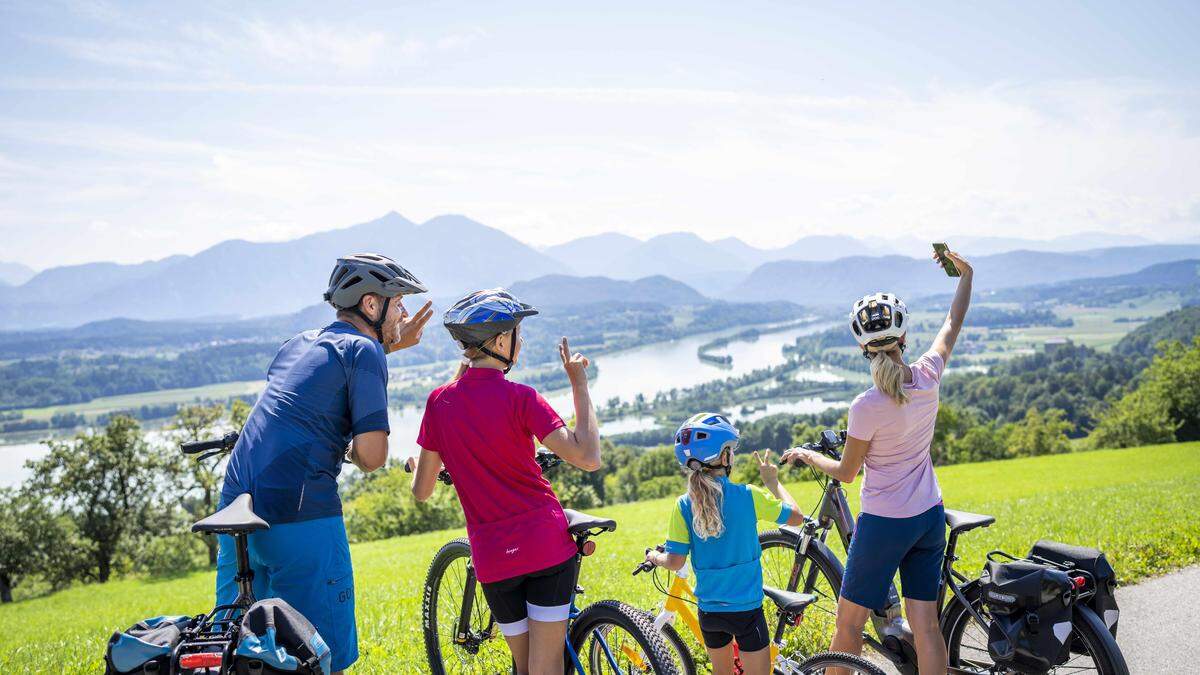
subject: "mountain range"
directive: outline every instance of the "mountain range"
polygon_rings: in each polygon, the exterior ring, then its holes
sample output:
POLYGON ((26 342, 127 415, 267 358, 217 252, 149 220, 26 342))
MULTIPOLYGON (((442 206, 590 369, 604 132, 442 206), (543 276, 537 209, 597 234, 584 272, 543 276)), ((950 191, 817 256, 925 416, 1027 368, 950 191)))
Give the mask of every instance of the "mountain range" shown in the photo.
MULTIPOLYGON (((570 300, 575 295, 629 299, 649 291, 683 299, 699 295, 741 301, 787 300, 812 306, 843 303, 846 298, 884 287, 911 295, 945 292, 947 280, 925 257, 929 244, 911 237, 863 240, 841 235, 807 236, 779 249, 760 249, 733 237, 711 242, 684 231, 644 239, 613 233, 590 236, 538 250, 502 232, 460 215, 443 215, 418 225, 393 211, 376 220, 280 242, 225 241, 193 255, 178 255, 138 264, 92 263, 51 268, 22 280, 31 270, 22 266, 0 265, 0 324, 9 329, 76 325, 117 317, 144 319, 226 320, 291 313, 318 302, 336 255, 376 250, 390 254, 431 287, 434 301, 441 306, 472 289, 503 285, 523 290, 544 304, 570 300), (628 284, 607 284, 585 277, 604 277, 628 284)), ((949 243, 973 257, 981 285, 993 289, 1133 272, 1152 264, 1200 256, 1200 245, 1145 244, 1139 237, 1086 233, 1042 241, 992 237, 963 237, 949 243), (1010 246, 1028 250, 993 253, 1010 246)))

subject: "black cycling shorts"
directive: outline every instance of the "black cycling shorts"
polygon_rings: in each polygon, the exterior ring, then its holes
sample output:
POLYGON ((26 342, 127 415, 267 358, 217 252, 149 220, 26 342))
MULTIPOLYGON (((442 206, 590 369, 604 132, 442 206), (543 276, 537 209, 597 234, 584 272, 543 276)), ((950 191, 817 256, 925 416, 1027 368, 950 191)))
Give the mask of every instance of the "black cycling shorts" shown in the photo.
POLYGON ((488 605, 503 634, 508 637, 528 633, 528 619, 547 622, 566 621, 569 616, 570 603, 574 593, 577 567, 576 558, 573 556, 561 564, 531 573, 492 583, 480 583, 488 605))
POLYGON ((763 609, 760 607, 753 610, 734 612, 707 612, 700 609, 698 616, 705 646, 712 649, 721 649, 728 645, 732 639, 736 639, 740 650, 746 652, 755 652, 767 647, 769 643, 768 629, 763 609))

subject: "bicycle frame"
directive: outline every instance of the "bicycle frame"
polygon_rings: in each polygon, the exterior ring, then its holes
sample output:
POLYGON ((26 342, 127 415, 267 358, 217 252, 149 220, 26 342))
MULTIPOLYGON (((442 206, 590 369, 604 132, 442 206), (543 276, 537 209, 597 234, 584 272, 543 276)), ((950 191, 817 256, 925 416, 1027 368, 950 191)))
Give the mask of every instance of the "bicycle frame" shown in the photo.
MULTIPOLYGON (((782 527, 799 535, 799 541, 788 587, 807 592, 812 592, 819 571, 815 564, 808 570, 802 589, 799 584, 803 568, 802 559, 813 539, 825 542, 830 531, 836 529, 845 550, 849 550, 855 530, 854 519, 841 482, 833 478, 829 478, 813 517, 800 528, 782 527)), ((917 675, 913 636, 902 614, 900 596, 893 582, 889 587, 887 605, 884 610, 872 610, 870 614, 874 635, 864 631, 863 636, 864 642, 889 659, 903 673, 917 675)), ((950 591, 956 601, 966 606, 971 616, 982 626, 988 625, 966 598, 962 588, 955 580, 967 585, 970 581, 952 567, 957 558, 955 551, 960 533, 954 532, 949 536, 942 563, 942 576, 938 594, 939 620, 946 610, 946 591, 950 591)), ((780 642, 786 627, 782 619, 776 627, 775 642, 780 642)), ((950 668, 951 673, 973 673, 977 672, 950 668)))

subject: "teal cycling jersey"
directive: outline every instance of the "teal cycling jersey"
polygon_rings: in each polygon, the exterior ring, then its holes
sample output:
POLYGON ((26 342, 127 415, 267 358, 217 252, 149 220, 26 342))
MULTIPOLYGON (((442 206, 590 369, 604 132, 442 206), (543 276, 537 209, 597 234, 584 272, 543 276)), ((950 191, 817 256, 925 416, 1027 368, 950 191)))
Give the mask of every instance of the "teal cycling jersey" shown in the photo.
POLYGON ((696 579, 695 593, 699 608, 707 612, 734 612, 751 610, 761 606, 763 598, 763 583, 757 525, 759 520, 783 524, 791 517, 792 508, 760 487, 736 483, 723 476, 720 481, 723 492, 722 509, 724 532, 718 537, 701 538, 694 532, 691 500, 687 495, 681 496, 672 511, 669 523, 665 550, 671 554, 690 555, 696 579))

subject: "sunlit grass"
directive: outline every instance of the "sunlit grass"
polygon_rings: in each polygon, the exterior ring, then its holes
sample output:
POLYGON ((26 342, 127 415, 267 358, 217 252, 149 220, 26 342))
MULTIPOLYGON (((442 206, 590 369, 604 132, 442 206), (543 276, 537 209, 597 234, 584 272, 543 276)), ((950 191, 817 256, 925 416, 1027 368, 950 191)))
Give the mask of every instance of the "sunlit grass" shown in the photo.
MULTIPOLYGON (((945 467, 938 470, 947 507, 996 515, 996 525, 967 534, 962 541, 960 570, 976 573, 987 551, 996 547, 1023 554, 1039 536, 1105 549, 1124 583, 1200 561, 1200 511, 1194 507, 1200 490, 1200 442, 945 467)), ((0 607, 0 673, 93 673, 101 671, 100 660, 108 634, 140 619, 166 613, 199 613, 212 603, 213 574, 197 573, 166 580, 125 579, 102 585, 81 586, 51 596, 0 607)), ((417 673, 426 671, 419 617, 421 590, 427 564, 441 543, 462 533, 456 530, 353 545, 361 657, 354 673, 417 673)), ((587 590, 580 603, 613 597, 651 609, 661 600, 646 576, 629 576, 644 548, 663 540, 670 498, 597 510, 619 522, 618 532, 599 537, 597 553, 584 564, 581 583, 587 590)), ((807 481, 789 486, 806 512, 817 501, 816 485, 807 481)), ((857 486, 849 487, 851 502, 857 509, 857 486)))

